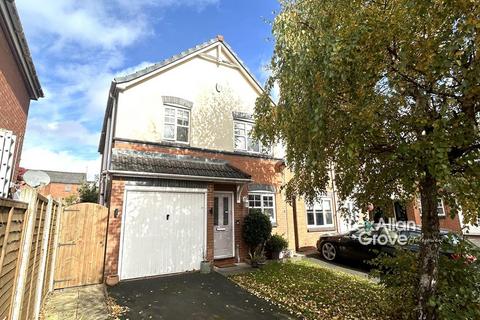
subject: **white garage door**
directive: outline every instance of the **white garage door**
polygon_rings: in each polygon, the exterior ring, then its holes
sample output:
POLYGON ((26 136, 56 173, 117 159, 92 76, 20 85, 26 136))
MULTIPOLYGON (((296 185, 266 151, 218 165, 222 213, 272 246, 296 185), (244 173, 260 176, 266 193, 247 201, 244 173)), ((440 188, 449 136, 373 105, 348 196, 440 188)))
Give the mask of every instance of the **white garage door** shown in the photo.
POLYGON ((205 231, 205 193, 197 192, 159 191, 153 188, 149 190, 127 190, 125 210, 123 217, 123 233, 121 257, 120 279, 127 279, 198 270, 204 255, 205 231))

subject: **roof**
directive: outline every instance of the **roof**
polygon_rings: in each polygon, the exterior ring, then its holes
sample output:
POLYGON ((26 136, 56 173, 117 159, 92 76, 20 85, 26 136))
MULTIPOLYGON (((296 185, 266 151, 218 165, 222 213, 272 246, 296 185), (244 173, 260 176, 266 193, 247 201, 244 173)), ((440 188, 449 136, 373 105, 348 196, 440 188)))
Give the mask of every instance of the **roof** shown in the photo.
POLYGON ((47 173, 50 178, 50 183, 76 184, 80 184, 85 181, 87 177, 85 173, 66 172, 41 170, 42 171, 46 173, 47 173))
POLYGON ((258 86, 259 90, 263 90, 263 87, 239 57, 228 44, 224 40, 223 36, 218 36, 203 43, 195 46, 169 58, 133 73, 123 76, 116 77, 112 82, 110 87, 106 110, 100 140, 98 151, 102 154, 103 150, 106 132, 107 119, 108 115, 111 111, 114 96, 117 89, 116 85, 137 79, 175 62, 210 46, 216 43, 222 43, 232 56, 236 59, 238 63, 253 81, 258 86))
POLYGON ((247 72, 252 79, 256 82, 259 87, 262 87, 258 81, 239 57, 228 44, 224 40, 223 36, 220 35, 201 44, 197 45, 182 52, 169 58, 154 64, 150 66, 127 75, 123 76, 115 77, 114 80, 115 83, 122 83, 130 81, 155 71, 171 63, 173 63, 187 56, 203 49, 215 43, 220 42, 226 47, 235 58, 238 62, 247 72))
POLYGON ((152 152, 121 150, 114 149, 112 156, 112 170, 117 171, 172 175, 195 177, 216 178, 238 180, 249 180, 252 176, 232 166, 223 160, 202 158, 183 155, 175 155, 163 154, 152 152))
POLYGON ((24 34, 22 25, 15 5, 14 0, 0 0, 0 26, 4 33, 21 72, 29 94, 30 98, 36 100, 44 96, 35 68, 30 52, 27 41, 24 34))

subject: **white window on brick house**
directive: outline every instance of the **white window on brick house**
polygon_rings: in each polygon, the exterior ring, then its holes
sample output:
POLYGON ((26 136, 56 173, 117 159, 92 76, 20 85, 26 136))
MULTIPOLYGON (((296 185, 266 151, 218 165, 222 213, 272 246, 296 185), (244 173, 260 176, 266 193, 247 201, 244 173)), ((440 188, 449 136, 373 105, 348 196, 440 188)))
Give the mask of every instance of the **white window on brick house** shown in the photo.
POLYGON ((271 222, 274 224, 276 223, 275 200, 275 193, 261 193, 253 192, 248 194, 249 205, 249 209, 260 209, 265 214, 270 217, 271 222))
POLYGON ((189 143, 189 133, 190 115, 190 111, 182 108, 168 106, 165 107, 164 126, 164 130, 163 139, 167 140, 184 143, 189 143))
POLYGON ((334 226, 332 206, 332 200, 329 198, 322 198, 312 205, 307 208, 307 225, 312 228, 317 227, 332 227, 334 226))
POLYGON ((66 184, 65 186, 65 190, 66 192, 70 192, 72 190, 72 186, 70 184, 66 184))
POLYGON ((269 147, 263 146, 260 142, 256 140, 251 137, 251 132, 253 128, 253 123, 248 122, 244 121, 234 121, 234 144, 235 150, 255 153, 270 154, 272 153, 272 149, 269 147))

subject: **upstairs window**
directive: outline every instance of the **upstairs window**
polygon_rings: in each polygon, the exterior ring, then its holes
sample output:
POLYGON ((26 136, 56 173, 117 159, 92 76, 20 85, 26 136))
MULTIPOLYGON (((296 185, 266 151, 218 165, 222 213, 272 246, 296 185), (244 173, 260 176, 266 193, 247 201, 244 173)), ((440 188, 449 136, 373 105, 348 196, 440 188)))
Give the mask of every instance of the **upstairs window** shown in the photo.
POLYGON ((164 139, 167 140, 184 143, 189 143, 189 131, 190 115, 190 111, 182 108, 168 106, 165 107, 164 128, 164 139))
POLYGON ((253 128, 253 124, 248 122, 236 121, 234 123, 234 132, 235 146, 235 150, 239 151, 243 151, 255 153, 270 154, 272 153, 271 148, 264 146, 258 141, 251 137, 251 132, 253 128))
POLYGON ((318 202, 311 206, 307 208, 307 221, 308 227, 330 227, 334 226, 333 217, 332 207, 332 203, 331 199, 327 198, 323 198, 318 202))

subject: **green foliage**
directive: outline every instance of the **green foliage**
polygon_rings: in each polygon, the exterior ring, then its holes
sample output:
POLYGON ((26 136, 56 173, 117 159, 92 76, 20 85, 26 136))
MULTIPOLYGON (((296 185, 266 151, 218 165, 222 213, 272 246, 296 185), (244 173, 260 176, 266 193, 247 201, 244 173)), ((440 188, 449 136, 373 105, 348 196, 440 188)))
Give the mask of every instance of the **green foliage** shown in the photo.
POLYGON ((268 240, 265 247, 266 251, 270 253, 278 253, 282 251, 288 247, 288 241, 282 236, 277 234, 273 234, 268 240))
POLYGON ((442 197, 451 208, 452 217, 461 209, 466 223, 476 222, 480 212, 480 91, 479 26, 480 7, 477 0, 406 0, 384 1, 360 0, 281 0, 281 9, 273 24, 275 47, 270 66, 271 76, 267 81, 265 92, 256 101, 254 136, 266 145, 280 141, 286 146, 286 162, 294 175, 286 187, 287 196, 301 196, 308 201, 313 201, 327 189, 332 166, 340 199, 353 199, 359 208, 370 202, 377 207, 387 208, 394 198, 402 201, 412 199, 419 191, 422 201, 422 233, 426 240, 421 247, 421 264, 418 270, 427 280, 418 283, 419 316, 430 319, 435 318, 436 309, 426 302, 435 295, 437 268, 438 247, 437 243, 439 224, 436 209, 437 198, 442 197), (277 105, 273 105, 269 94, 276 83, 281 94, 277 105))
POLYGON ((81 203, 86 202, 97 203, 98 201, 99 193, 97 181, 91 182, 84 181, 80 186, 78 191, 80 200, 79 202, 81 203))
POLYGON ((434 177, 436 196, 442 196, 451 207, 453 216, 461 205, 466 222, 475 222, 480 210, 480 138, 479 134, 480 66, 478 43, 480 7, 475 0, 444 1, 440 0, 409 0, 387 1, 353 0, 283 0, 281 10, 273 23, 275 48, 270 67, 272 76, 267 80, 266 93, 257 100, 255 117, 256 123, 255 135, 266 144, 281 140, 286 146, 287 163, 295 176, 287 185, 288 195, 303 195, 310 201, 326 189, 330 166, 334 164, 336 182, 341 198, 352 197, 360 207, 370 202, 382 207, 394 196, 398 199, 410 199, 419 190, 418 185, 427 174, 434 177), (280 96, 277 106, 273 106, 268 95, 275 83, 279 85, 280 96))
POLYGON ((263 246, 270 236, 271 235, 272 227, 270 220, 268 216, 262 213, 261 209, 252 209, 246 217, 245 217, 243 225, 243 238, 245 242, 249 247, 251 253, 255 252, 260 246, 263 251, 263 246))
POLYGON ((378 320, 399 319, 391 311, 390 295, 387 289, 367 279, 337 271, 306 261, 298 262, 268 263, 260 271, 232 276, 232 280, 253 294, 272 302, 293 315, 299 319, 347 319, 378 320))
MULTIPOLYGON (((429 302, 432 306, 437 306, 439 319, 451 320, 480 319, 480 265, 478 261, 472 262, 471 257, 479 257, 480 251, 467 242, 462 240, 454 247, 443 247, 444 252, 453 252, 449 254, 440 256, 439 266, 438 291, 436 297, 429 302)), ((394 257, 383 255, 372 262, 376 267, 371 274, 380 278, 382 283, 391 291, 392 305, 397 308, 394 312, 399 315, 399 319, 415 319, 417 285, 419 280, 418 265, 418 258, 416 254, 406 250, 399 249, 394 257)))
POLYGON ((265 263, 266 259, 265 252, 264 248, 262 246, 258 246, 255 250, 249 252, 249 257, 250 263, 252 266, 253 267, 257 267, 265 263))
POLYGON ((79 199, 79 195, 75 193, 63 198, 64 205, 68 206, 73 204, 78 203, 79 199))

